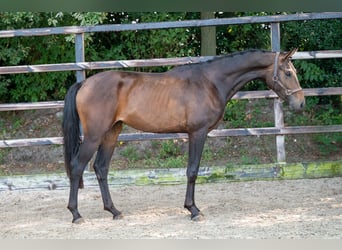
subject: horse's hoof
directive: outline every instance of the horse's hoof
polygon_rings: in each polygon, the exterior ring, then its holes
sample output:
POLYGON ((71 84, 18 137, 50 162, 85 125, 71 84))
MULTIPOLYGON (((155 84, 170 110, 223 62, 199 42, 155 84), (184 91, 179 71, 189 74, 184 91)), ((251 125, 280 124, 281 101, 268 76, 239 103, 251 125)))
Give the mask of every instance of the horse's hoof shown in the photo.
POLYGON ((123 219, 124 216, 120 213, 121 214, 115 215, 113 216, 113 220, 118 220, 123 219))
POLYGON ((78 218, 74 220, 73 221, 74 224, 81 224, 85 222, 84 218, 80 217, 81 218, 78 218))
POLYGON ((191 220, 197 222, 205 220, 205 218, 203 214, 201 213, 198 214, 193 216, 191 216, 191 220))

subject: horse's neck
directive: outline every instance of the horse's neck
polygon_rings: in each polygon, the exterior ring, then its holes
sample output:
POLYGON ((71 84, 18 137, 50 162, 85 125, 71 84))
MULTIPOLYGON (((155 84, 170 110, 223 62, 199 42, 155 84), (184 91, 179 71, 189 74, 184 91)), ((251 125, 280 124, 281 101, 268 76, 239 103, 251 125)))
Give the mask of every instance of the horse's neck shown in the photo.
POLYGON ((232 56, 234 57, 229 57, 212 62, 210 66, 206 69, 206 73, 207 77, 215 84, 221 93, 223 98, 227 101, 239 90, 247 83, 255 79, 260 79, 265 81, 266 75, 269 71, 273 69, 272 65, 274 64, 274 57, 273 53, 269 52, 246 52, 248 53, 232 56))

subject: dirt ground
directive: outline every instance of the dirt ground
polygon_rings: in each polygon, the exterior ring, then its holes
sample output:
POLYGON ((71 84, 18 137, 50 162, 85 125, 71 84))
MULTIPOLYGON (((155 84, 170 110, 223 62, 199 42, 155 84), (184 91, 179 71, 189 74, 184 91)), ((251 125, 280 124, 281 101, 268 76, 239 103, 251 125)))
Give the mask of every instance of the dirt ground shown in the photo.
POLYGON ((205 216, 205 220, 198 222, 190 221, 188 212, 182 207, 185 193, 185 185, 151 186, 123 186, 111 187, 111 191, 116 207, 123 212, 124 218, 120 220, 113 220, 110 214, 102 209, 102 202, 98 187, 90 187, 80 190, 79 201, 80 212, 86 220, 84 224, 76 225, 71 223, 71 213, 66 209, 68 197, 68 190, 34 191, 6 191, 0 192, 0 239, 92 239, 96 238, 115 239, 156 239, 160 238, 193 239, 201 238, 222 239, 342 239, 342 177, 335 178, 294 180, 284 181, 262 181, 197 184, 196 195, 197 204, 205 216))

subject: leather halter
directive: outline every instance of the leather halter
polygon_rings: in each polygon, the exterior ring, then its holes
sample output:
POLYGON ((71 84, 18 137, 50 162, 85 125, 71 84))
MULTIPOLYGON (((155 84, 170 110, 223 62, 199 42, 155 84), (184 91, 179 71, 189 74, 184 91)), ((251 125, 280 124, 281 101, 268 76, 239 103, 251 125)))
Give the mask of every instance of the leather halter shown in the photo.
POLYGON ((274 84, 278 84, 279 86, 285 90, 285 95, 288 96, 293 95, 293 94, 302 90, 302 88, 298 88, 293 90, 286 88, 279 79, 278 74, 278 64, 280 52, 276 52, 274 67, 274 72, 273 77, 272 79, 274 84))

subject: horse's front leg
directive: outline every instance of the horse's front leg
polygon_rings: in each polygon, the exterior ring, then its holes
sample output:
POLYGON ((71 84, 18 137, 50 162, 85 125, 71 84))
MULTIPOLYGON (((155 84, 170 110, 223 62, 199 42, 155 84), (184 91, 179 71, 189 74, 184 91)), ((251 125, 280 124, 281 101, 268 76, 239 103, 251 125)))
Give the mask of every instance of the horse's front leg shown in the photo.
POLYGON ((203 216, 200 212, 195 203, 195 183, 197 178, 200 162, 201 157, 203 149, 207 134, 207 129, 202 129, 202 130, 190 133, 189 134, 189 156, 187 170, 187 187, 185 200, 184 207, 190 211, 192 220, 195 221, 202 220, 203 216))

